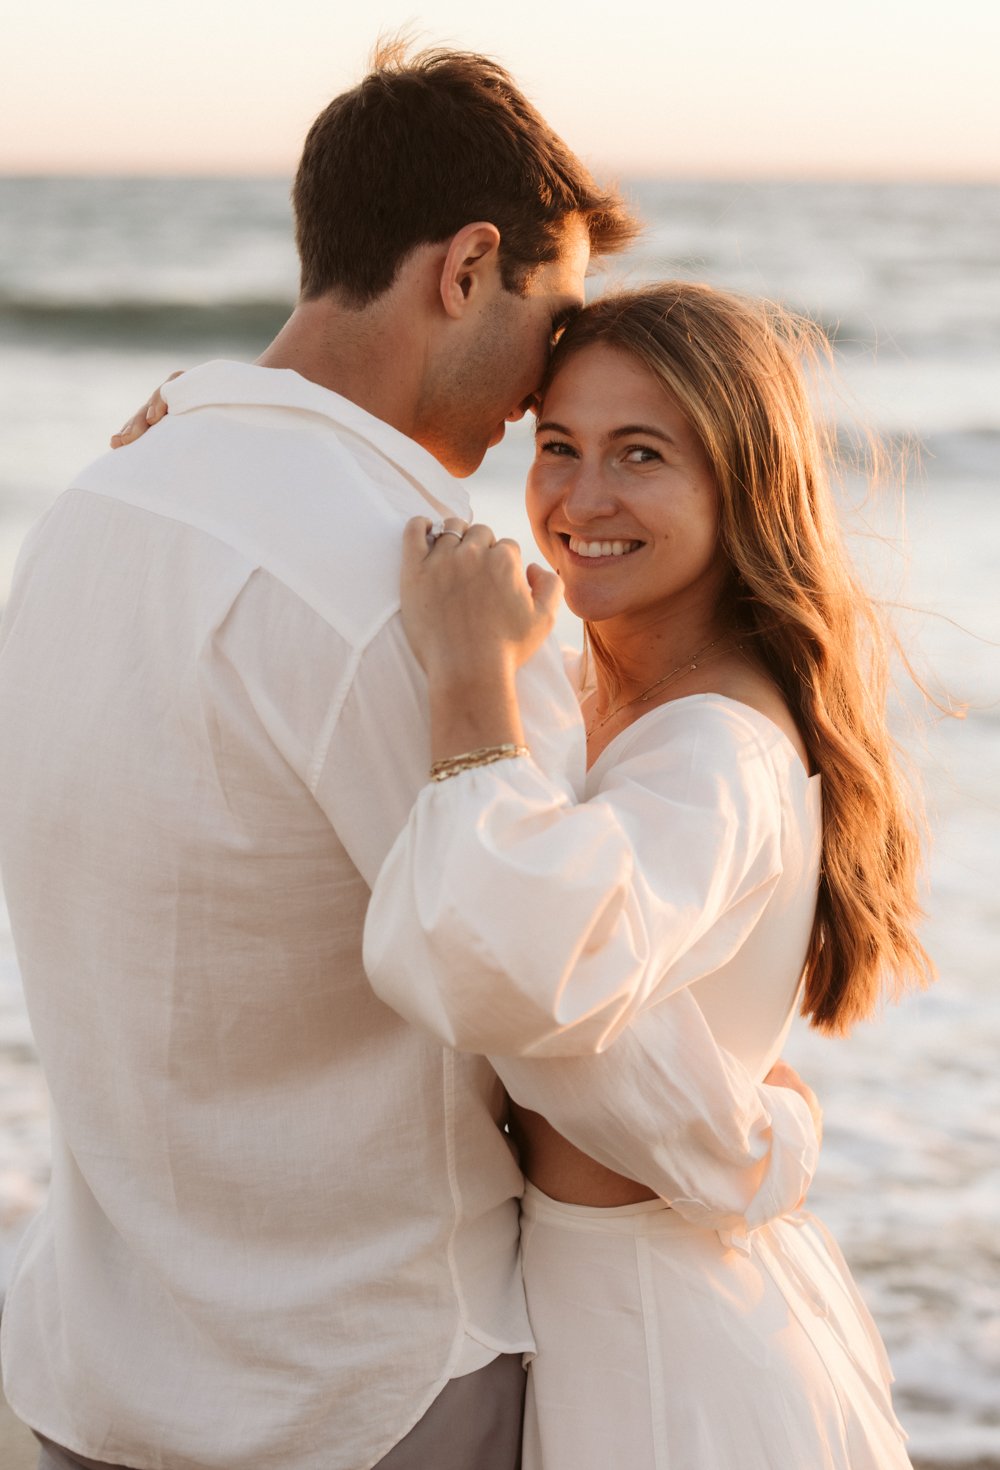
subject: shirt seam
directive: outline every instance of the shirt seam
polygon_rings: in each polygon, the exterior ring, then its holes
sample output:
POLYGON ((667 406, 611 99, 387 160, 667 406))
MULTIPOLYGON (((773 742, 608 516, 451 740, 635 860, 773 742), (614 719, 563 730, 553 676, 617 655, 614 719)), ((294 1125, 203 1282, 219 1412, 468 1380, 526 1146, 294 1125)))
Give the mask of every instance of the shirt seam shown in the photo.
POLYGON ((448 1182, 453 1211, 453 1219, 446 1253, 463 1335, 468 1335, 468 1311, 462 1287, 455 1254, 455 1242, 462 1219, 462 1201, 458 1176, 454 1127, 456 1106, 455 1091, 455 1053, 445 1047, 442 1052, 442 1080, 444 1111, 446 1163, 448 1182))
POLYGON ((377 620, 374 626, 353 649, 344 674, 331 701, 331 705, 318 736, 314 752, 307 771, 307 786, 311 794, 316 797, 318 787, 338 723, 348 696, 353 688, 364 657, 376 639, 388 626, 399 611, 398 601, 392 604, 377 620))

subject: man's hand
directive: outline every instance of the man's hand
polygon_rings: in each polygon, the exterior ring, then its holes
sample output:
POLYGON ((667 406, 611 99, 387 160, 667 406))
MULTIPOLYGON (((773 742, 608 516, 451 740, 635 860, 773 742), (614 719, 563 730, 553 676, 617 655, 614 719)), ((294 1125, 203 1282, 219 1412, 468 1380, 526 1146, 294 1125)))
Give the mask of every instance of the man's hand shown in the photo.
POLYGON ((817 1096, 793 1068, 779 1059, 768 1073, 764 1080, 767 1085, 786 1087, 798 1093, 806 1102, 811 1112, 818 1143, 822 1146, 823 1132, 823 1113, 817 1096))

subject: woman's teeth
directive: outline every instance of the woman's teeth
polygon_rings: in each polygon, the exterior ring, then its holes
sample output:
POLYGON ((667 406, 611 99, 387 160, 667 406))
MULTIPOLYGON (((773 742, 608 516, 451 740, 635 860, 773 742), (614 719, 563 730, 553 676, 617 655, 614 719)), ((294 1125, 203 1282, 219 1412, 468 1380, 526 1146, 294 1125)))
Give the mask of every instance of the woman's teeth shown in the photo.
POLYGON ((571 551, 581 556, 594 558, 599 557, 626 555, 639 547, 642 543, 638 541, 584 541, 574 537, 569 537, 568 544, 571 551))

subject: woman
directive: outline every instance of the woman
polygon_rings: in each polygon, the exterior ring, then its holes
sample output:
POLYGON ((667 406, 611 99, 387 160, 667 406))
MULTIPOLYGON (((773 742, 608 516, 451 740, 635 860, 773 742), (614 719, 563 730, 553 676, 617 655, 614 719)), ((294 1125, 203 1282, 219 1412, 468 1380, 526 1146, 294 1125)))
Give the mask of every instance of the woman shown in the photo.
MULTIPOLYGON (((607 1046, 637 1008, 691 985, 718 1040, 761 1077, 777 1056, 797 1004, 820 1029, 840 1033, 874 1010, 884 987, 928 979, 930 965, 913 931, 918 847, 885 724, 885 646, 872 604, 852 576, 841 544, 802 371, 816 333, 786 314, 695 285, 673 283, 590 306, 563 334, 542 391, 527 501, 535 537, 586 629, 594 679, 582 691, 589 760, 588 801, 575 807, 547 784, 523 747, 514 674, 552 625, 554 576, 521 572, 515 550, 482 526, 410 524, 404 557, 403 620, 430 684, 434 776, 378 880, 369 915, 365 957, 377 991, 405 1014, 462 1047, 465 995, 486 986, 494 1013, 493 1051, 521 1050, 514 1016, 550 1014, 553 1052, 562 1026, 585 1015, 607 1046), (511 916, 509 943, 478 933, 463 895, 480 867, 511 916), (623 952, 620 993, 587 994, 587 956, 612 945, 623 952)), ((819 1222, 804 1214, 774 1222, 744 1240, 722 1239, 699 1222, 697 1200, 663 1200, 577 1151, 542 1119, 515 1107, 512 1125, 528 1180, 523 1213, 523 1267, 537 1354, 532 1364, 525 1436, 526 1470, 607 1470, 608 1465, 726 1470, 892 1470, 909 1464, 892 1410, 885 1352, 836 1247, 819 1222)))

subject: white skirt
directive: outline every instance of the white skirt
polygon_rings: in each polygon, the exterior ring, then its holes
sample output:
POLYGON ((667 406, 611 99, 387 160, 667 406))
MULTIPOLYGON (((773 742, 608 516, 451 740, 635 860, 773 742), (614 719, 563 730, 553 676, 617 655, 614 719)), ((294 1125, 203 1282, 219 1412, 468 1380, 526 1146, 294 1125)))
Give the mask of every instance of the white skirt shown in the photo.
POLYGON ((716 1233, 688 1223, 658 1200, 609 1209, 560 1204, 528 1185, 522 1207, 522 1257, 529 1312, 537 1349, 529 1370, 523 1470, 796 1470, 911 1470, 903 1432, 893 1412, 889 1388, 892 1378, 885 1350, 835 1241, 816 1218, 800 1212, 753 1232, 749 1252, 724 1245, 716 1233))

